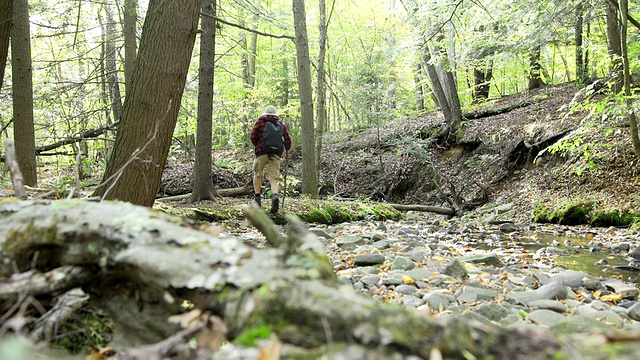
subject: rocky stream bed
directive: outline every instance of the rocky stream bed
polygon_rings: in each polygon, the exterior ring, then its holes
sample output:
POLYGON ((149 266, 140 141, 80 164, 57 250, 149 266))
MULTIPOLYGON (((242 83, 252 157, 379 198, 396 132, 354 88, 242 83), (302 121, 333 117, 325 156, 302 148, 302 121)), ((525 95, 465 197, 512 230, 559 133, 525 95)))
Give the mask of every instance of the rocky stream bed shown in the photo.
MULTIPOLYGON (((624 334, 625 343, 635 349, 615 353, 607 358, 637 358, 640 348, 634 348, 640 341, 640 303, 638 299, 638 262, 640 258, 637 229, 578 227, 507 222, 492 224, 471 219, 448 219, 443 216, 423 213, 409 213, 403 221, 363 221, 333 225, 310 225, 310 230, 322 239, 337 275, 363 294, 382 301, 400 304, 433 317, 464 316, 483 323, 511 327, 541 327, 559 336, 576 336, 583 341, 592 341, 596 334, 605 343, 624 334)), ((256 246, 264 246, 264 239, 258 231, 241 222, 213 225, 256 246)))

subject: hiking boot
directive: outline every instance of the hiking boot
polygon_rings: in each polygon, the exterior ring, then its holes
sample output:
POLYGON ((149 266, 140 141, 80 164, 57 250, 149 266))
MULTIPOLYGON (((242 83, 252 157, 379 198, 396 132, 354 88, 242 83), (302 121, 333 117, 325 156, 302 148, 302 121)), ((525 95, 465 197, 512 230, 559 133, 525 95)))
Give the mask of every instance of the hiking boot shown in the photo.
POLYGON ((254 200, 258 206, 259 207, 261 207, 261 194, 255 194, 254 196, 254 200))
POLYGON ((279 208, 279 198, 278 194, 273 194, 272 197, 271 213, 274 214, 275 214, 278 212, 279 208))

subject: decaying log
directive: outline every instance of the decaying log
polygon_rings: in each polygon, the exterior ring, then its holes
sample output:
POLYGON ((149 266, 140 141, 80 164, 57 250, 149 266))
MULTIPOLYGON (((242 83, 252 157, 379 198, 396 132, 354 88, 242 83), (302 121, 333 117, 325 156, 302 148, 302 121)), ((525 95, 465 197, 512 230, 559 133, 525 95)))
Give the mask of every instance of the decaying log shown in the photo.
MULTIPOLYGON (((253 194, 253 186, 252 182, 249 182, 244 185, 245 186, 233 188, 219 189, 217 191, 218 195, 224 197, 236 197, 245 196, 253 194)), ((157 200, 162 202, 167 201, 178 201, 188 199, 191 195, 191 193, 182 194, 168 197, 158 198, 157 200)))
POLYGON ((6 161, 11 173, 16 197, 21 198, 27 198, 26 193, 24 187, 24 179, 17 160, 14 144, 12 139, 6 137, 5 141, 6 157, 6 161))
POLYGON ((447 215, 450 216, 455 215, 456 210, 449 208, 441 207, 424 205, 414 204, 407 204, 409 205, 401 204, 387 204, 397 210, 402 211, 414 211, 427 212, 431 212, 443 215, 447 215))
MULTIPOLYGON (((175 347, 176 341, 184 338, 180 325, 166 320, 183 312, 182 301, 187 299, 202 316, 197 321, 214 316, 223 320, 225 331, 205 326, 188 333, 219 341, 221 335, 233 341, 238 335, 257 328, 267 328, 279 345, 275 347, 281 357, 316 358, 321 355, 327 358, 347 358, 355 352, 361 359, 382 359, 412 357, 427 358, 434 353, 441 353, 446 358, 483 358, 510 359, 515 354, 525 354, 530 358, 550 358, 562 345, 541 330, 511 330, 453 317, 447 321, 434 319, 401 306, 378 302, 355 291, 352 286, 338 281, 320 240, 306 229, 298 218, 288 217, 287 235, 272 242, 277 248, 255 248, 234 237, 215 237, 195 229, 182 219, 146 208, 118 202, 98 203, 71 199, 48 203, 43 201, 11 201, 0 204, 0 278, 6 278, 16 271, 43 271, 65 266, 80 267, 92 271, 93 276, 81 285, 91 301, 104 308, 116 326, 117 339, 112 346, 123 355, 132 347, 158 343, 157 352, 175 347), (203 329, 208 329, 210 336, 203 336, 203 329)), ((260 229, 275 228, 256 206, 247 209, 248 218, 260 229)), ((150 348, 144 347, 146 356, 150 348)))

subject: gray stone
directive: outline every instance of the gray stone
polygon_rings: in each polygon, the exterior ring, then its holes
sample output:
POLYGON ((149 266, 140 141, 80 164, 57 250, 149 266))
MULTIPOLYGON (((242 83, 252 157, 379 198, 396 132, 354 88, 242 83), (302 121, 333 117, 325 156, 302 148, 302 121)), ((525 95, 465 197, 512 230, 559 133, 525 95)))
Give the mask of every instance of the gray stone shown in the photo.
POLYGON ((402 256, 399 256, 394 259, 390 268, 392 270, 410 270, 414 268, 415 268, 415 263, 410 259, 406 257, 402 256))
POLYGON ((574 316, 566 317, 560 321, 559 321, 550 328, 551 332, 558 334, 566 334, 573 335, 577 333, 591 333, 599 331, 611 331, 611 327, 593 318, 580 315, 572 315, 574 316))
POLYGON ((615 245, 612 250, 616 252, 627 252, 629 251, 631 246, 630 245, 629 243, 620 243, 616 245, 615 245))
POLYGON ((473 303, 482 300, 491 300, 495 299, 496 293, 492 290, 473 287, 465 286, 460 294, 456 298, 457 301, 461 303, 473 303))
POLYGON ((366 243, 366 239, 362 237, 358 236, 350 236, 346 235, 344 236, 340 236, 335 239, 335 241, 336 245, 346 250, 353 250, 359 245, 363 245, 366 243))
POLYGON ((403 284, 402 274, 396 273, 392 273, 389 277, 381 279, 381 284, 386 286, 403 284))
POLYGON ((566 286, 576 289, 575 288, 583 287, 584 279, 592 279, 593 277, 587 273, 580 271, 566 270, 552 276, 551 277, 551 281, 559 282, 566 286))
POLYGON ((425 295, 423 299, 431 308, 437 311, 442 311, 448 307, 452 300, 447 295, 437 292, 433 292, 425 295))
POLYGON ((412 285, 401 284, 403 285, 398 285, 395 289, 396 292, 401 294, 408 295, 414 295, 417 291, 416 287, 412 285))
POLYGON ((466 269, 463 265, 458 259, 454 259, 450 264, 446 266, 444 273, 449 276, 461 279, 465 279, 468 277, 468 273, 466 269))
POLYGON ((542 286, 535 290, 530 291, 514 292, 505 295, 505 299, 510 299, 518 303, 525 304, 525 305, 532 301, 545 299, 549 300, 558 299, 564 299, 567 297, 568 291, 565 286, 558 282, 552 282, 542 286))
POLYGON ((531 312, 527 315, 526 319, 531 322, 537 324, 543 325, 549 327, 553 326, 565 318, 563 315, 557 313, 557 312, 545 309, 539 309, 531 312))
POLYGON ((509 310, 503 306, 499 304, 493 304, 483 304, 475 308, 474 311, 479 314, 492 321, 498 321, 510 314, 509 310))
MULTIPOLYGON (((513 209, 514 207, 514 203, 510 202, 511 203, 508 203, 496 206, 493 210, 494 210, 496 214, 501 215, 499 214, 503 214, 513 209)), ((510 223, 505 223, 507 224, 502 224, 504 225, 509 224, 514 225, 516 224, 510 223)))
POLYGON ((534 309, 544 309, 549 310, 560 313, 564 313, 568 310, 567 306, 560 302, 555 300, 542 299, 540 300, 535 300, 528 303, 527 305, 534 309))
POLYGON ((509 233, 514 232, 520 230, 520 228, 518 225, 511 223, 504 223, 499 226, 499 230, 504 233, 509 233))
POLYGON ((503 262, 500 260, 496 254, 490 253, 491 254, 486 254, 470 256, 466 256, 459 259, 463 262, 473 263, 476 264, 481 263, 485 264, 489 266, 502 267, 504 266, 503 262))
POLYGON ((419 263, 423 261, 425 258, 429 256, 431 252, 426 250, 420 249, 415 249, 410 252, 409 257, 414 261, 419 263))
POLYGON ((416 281, 427 279, 433 276, 433 272, 426 268, 420 267, 418 267, 405 272, 404 273, 405 275, 410 277, 416 281))
POLYGON ((640 321, 640 303, 636 302, 635 304, 628 308, 628 312, 627 313, 630 318, 636 321, 640 321))
POLYGON ((424 304, 424 300, 418 297, 414 296, 405 296, 403 299, 403 304, 404 306, 416 308, 424 304))
POLYGON ((377 253, 370 253, 368 254, 359 254, 355 255, 354 260, 355 265, 358 266, 362 266, 375 265, 384 263, 385 259, 385 256, 381 254, 377 253))
POLYGON ((634 246, 630 248, 628 254, 631 258, 636 259, 640 259, 640 247, 636 246, 634 246))
POLYGON ((607 279, 609 280, 603 281, 603 285, 608 289, 614 291, 614 293, 618 294, 622 296, 622 298, 634 298, 639 295, 639 291, 638 287, 634 284, 630 284, 616 279, 607 279))
POLYGON ((587 278, 589 279, 584 279, 583 284, 584 288, 588 290, 593 291, 600 290, 604 289, 604 287, 600 280, 593 278, 587 278))
POLYGON ((333 236, 328 232, 324 229, 318 228, 309 228, 308 230, 313 233, 317 236, 322 238, 329 239, 333 238, 333 236))
POLYGON ((388 249, 390 246, 390 242, 387 240, 379 240, 371 244, 371 248, 372 247, 376 249, 388 249))
POLYGON ((369 276, 365 276, 359 280, 361 281, 361 282, 370 287, 373 286, 377 285, 380 280, 380 276, 376 275, 367 275, 369 276))

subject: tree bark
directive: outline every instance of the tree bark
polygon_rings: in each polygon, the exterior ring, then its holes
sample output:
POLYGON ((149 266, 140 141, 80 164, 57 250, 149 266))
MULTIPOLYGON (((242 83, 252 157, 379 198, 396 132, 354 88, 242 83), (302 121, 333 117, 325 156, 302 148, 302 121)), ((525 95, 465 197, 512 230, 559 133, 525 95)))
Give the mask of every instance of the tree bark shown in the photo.
POLYGON ((137 16, 138 0, 124 0, 124 7, 123 26, 125 59, 124 63, 125 75, 125 89, 127 93, 131 87, 131 83, 136 62, 137 44, 137 16))
POLYGON ((584 54, 583 40, 584 24, 584 11, 582 3, 577 3, 575 10, 575 26, 574 30, 575 36, 575 43, 576 65, 576 77, 579 83, 583 85, 585 84, 587 73, 584 54))
POLYGON ((124 106, 123 116, 116 137, 115 144, 102 181, 95 194, 104 199, 116 199, 150 207, 154 202, 166 161, 179 110, 195 39, 201 0, 178 1, 150 0, 142 35, 136 67, 133 75, 132 86, 124 106))
POLYGON ((108 85, 111 109, 115 123, 121 120, 123 108, 122 96, 120 90, 120 83, 118 74, 117 57, 117 49, 115 43, 115 39, 120 36, 116 29, 113 14, 113 8, 109 3, 105 3, 104 7, 106 15, 106 22, 104 25, 105 50, 104 59, 106 66, 107 85, 108 85))
POLYGON ((13 0, 4 0, 0 2, 0 90, 2 87, 8 54, 10 42, 10 33, 12 24, 13 8, 13 0))
POLYGON ((316 117, 317 125, 316 129, 315 160, 316 167, 319 168, 321 163, 323 142, 323 135, 327 117, 326 104, 325 63, 328 21, 326 14, 326 5, 325 0, 320 0, 318 6, 320 15, 319 22, 319 45, 317 65, 316 84, 316 91, 317 95, 316 100, 316 117))
MULTIPOLYGON (((192 228, 178 218, 146 208, 118 202, 93 203, 76 200, 63 200, 50 205, 39 202, 10 202, 0 205, 0 245, 4 257, 14 260, 14 267, 8 262, 0 262, 0 275, 7 277, 16 270, 38 272, 51 267, 84 273, 79 269, 88 269, 92 276, 80 285, 91 296, 89 301, 102 307, 115 324, 116 348, 155 343, 163 344, 181 334, 178 325, 166 322, 182 312, 181 301, 188 300, 193 306, 191 323, 209 321, 213 317, 221 319, 225 325, 216 334, 231 341, 239 335, 260 327, 267 329, 271 337, 306 358, 322 355, 328 358, 343 358, 356 349, 366 359, 404 358, 408 356, 428 358, 435 352, 447 358, 466 357, 508 359, 515 354, 525 354, 530 358, 550 358, 561 350, 561 344, 541 330, 515 330, 481 324, 464 318, 435 319, 400 306, 375 301, 358 293, 352 286, 338 281, 321 241, 306 229, 296 217, 288 217, 287 236, 280 234, 266 214, 254 206, 246 214, 248 219, 263 232, 272 248, 253 248, 235 237, 216 238, 192 228)), ((191 336, 207 336, 205 327, 196 327, 191 336)), ((71 283, 56 289, 61 292, 79 285, 71 283)), ((198 346, 205 347, 208 342, 198 341, 198 346)))
POLYGON ((302 153, 302 193, 314 197, 318 197, 318 179, 317 168, 315 162, 315 142, 313 112, 313 103, 310 68, 309 50, 307 32, 305 2, 304 0, 293 0, 293 8, 294 24, 296 40, 296 46, 298 73, 298 81, 300 97, 301 119, 302 153))
POLYGON ((542 79, 542 65, 540 61, 541 53, 541 46, 536 46, 529 55, 529 64, 530 62, 529 77, 528 90, 531 90, 539 88, 543 86, 544 82, 542 79))
POLYGON ((201 16, 200 54, 198 108, 196 136, 196 150, 193 174, 193 188, 189 202, 191 203, 203 200, 214 200, 217 195, 211 176, 212 158, 211 160, 212 145, 213 99, 216 23, 216 0, 202 0, 202 13, 212 16, 201 16))
POLYGON ((638 131, 638 127, 636 115, 633 109, 633 101, 631 87, 632 78, 631 80, 627 40, 627 19, 625 15, 628 11, 628 0, 620 0, 619 5, 622 19, 620 33, 621 38, 620 42, 621 44, 623 67, 625 99, 625 105, 627 112, 627 118, 630 125, 631 137, 634 153, 638 156, 640 156, 640 137, 638 131))
POLYGON ((33 100, 33 88, 30 31, 28 0, 14 0, 13 9, 13 25, 11 32, 13 103, 14 131, 14 140, 16 148, 16 157, 22 173, 25 185, 37 187, 37 175, 35 147, 33 100))
POLYGON ((622 50, 620 28, 620 21, 618 18, 618 13, 617 4, 612 4, 612 1, 607 1, 605 9, 606 13, 607 35, 607 41, 609 55, 611 62, 609 73, 613 81, 612 91, 616 94, 623 90, 624 80, 623 71, 622 50))

